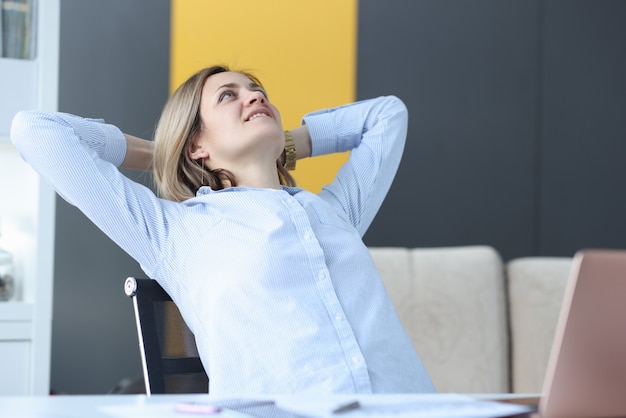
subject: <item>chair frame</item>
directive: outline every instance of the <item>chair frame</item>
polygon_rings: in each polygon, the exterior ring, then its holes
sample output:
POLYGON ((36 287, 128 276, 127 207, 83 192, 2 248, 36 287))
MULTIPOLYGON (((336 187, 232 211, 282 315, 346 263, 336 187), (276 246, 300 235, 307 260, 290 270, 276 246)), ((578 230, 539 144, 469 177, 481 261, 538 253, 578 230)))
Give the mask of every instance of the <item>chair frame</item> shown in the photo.
POLYGON ((124 286, 125 294, 132 298, 138 336, 146 394, 166 394, 165 376, 175 374, 206 374, 201 361, 199 357, 163 357, 161 350, 157 331, 156 314, 153 302, 167 302, 172 300, 165 290, 154 280, 142 278, 128 277, 125 281, 124 286))

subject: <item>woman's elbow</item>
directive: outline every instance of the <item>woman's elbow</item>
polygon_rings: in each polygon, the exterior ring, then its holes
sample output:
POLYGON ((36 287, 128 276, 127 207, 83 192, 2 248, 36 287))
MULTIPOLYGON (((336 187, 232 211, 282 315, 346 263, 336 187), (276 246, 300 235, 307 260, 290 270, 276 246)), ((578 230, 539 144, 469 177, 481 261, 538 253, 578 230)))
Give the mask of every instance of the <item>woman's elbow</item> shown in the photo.
POLYGON ((18 150, 22 150, 30 144, 40 141, 47 137, 44 133, 53 130, 55 126, 64 124, 63 120, 59 117, 57 113, 51 112, 46 112, 38 110, 24 110, 17 113, 14 117, 11 124, 10 135, 11 140, 18 150))
POLYGON ((407 106, 405 104, 399 97, 392 95, 386 97, 387 101, 386 104, 387 112, 399 127, 400 125, 404 126, 408 125, 408 119, 409 115, 407 106))
POLYGON ((398 97, 394 95, 390 96, 389 96, 391 100, 392 105, 393 105, 396 112, 403 114, 408 116, 408 109, 405 103, 398 97))
POLYGON ((10 137, 13 143, 18 146, 33 137, 33 132, 38 120, 40 112, 35 110, 26 110, 20 111, 13 117, 10 130, 10 137))

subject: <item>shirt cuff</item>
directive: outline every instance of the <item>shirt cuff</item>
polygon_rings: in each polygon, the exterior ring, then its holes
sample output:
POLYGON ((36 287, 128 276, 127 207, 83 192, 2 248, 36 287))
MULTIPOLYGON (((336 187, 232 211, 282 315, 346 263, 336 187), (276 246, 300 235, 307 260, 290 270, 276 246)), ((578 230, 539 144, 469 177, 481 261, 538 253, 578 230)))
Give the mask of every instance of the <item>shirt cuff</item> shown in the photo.
POLYGON ((325 110, 324 110, 306 115, 303 119, 304 124, 306 124, 311 138, 312 145, 311 156, 316 156, 328 154, 336 152, 337 144, 336 132, 333 126, 331 114, 325 110))
POLYGON ((101 123, 99 123, 98 126, 102 132, 105 139, 101 157, 102 159, 111 163, 118 167, 122 164, 125 158, 127 149, 127 142, 123 133, 120 129, 113 125, 101 123))
POLYGON ((356 129, 351 116, 358 117, 359 106, 358 102, 330 109, 325 109, 310 113, 304 116, 303 123, 307 125, 312 144, 312 151, 311 156, 316 156, 349 151, 356 147, 360 142, 362 134, 361 129, 356 129))

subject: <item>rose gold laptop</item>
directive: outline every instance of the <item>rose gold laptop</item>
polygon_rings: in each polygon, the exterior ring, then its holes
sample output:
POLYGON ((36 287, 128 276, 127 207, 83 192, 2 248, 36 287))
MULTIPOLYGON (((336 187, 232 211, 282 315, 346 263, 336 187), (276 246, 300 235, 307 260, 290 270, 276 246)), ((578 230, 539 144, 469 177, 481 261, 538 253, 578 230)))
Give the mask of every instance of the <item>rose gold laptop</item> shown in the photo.
POLYGON ((603 417, 626 417, 626 251, 616 250, 587 250, 576 253, 567 286, 547 370, 539 408, 542 417, 552 418, 603 417))

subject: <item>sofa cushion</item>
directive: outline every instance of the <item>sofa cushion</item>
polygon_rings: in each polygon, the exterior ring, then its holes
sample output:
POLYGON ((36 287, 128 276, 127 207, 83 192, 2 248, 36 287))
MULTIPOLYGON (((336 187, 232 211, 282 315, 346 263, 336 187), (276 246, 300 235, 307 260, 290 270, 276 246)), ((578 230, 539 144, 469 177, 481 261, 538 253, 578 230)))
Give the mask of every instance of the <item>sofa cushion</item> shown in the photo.
POLYGON ((511 336, 512 380, 512 391, 520 393, 537 393, 541 391, 562 302, 572 262, 572 258, 544 257, 528 257, 510 261, 507 265, 511 336))
POLYGON ((425 248, 408 249, 404 248, 369 248, 372 256, 399 316, 435 385, 440 392, 477 393, 509 392, 508 340, 505 293, 504 268, 500 256, 493 248, 484 246, 425 248))

